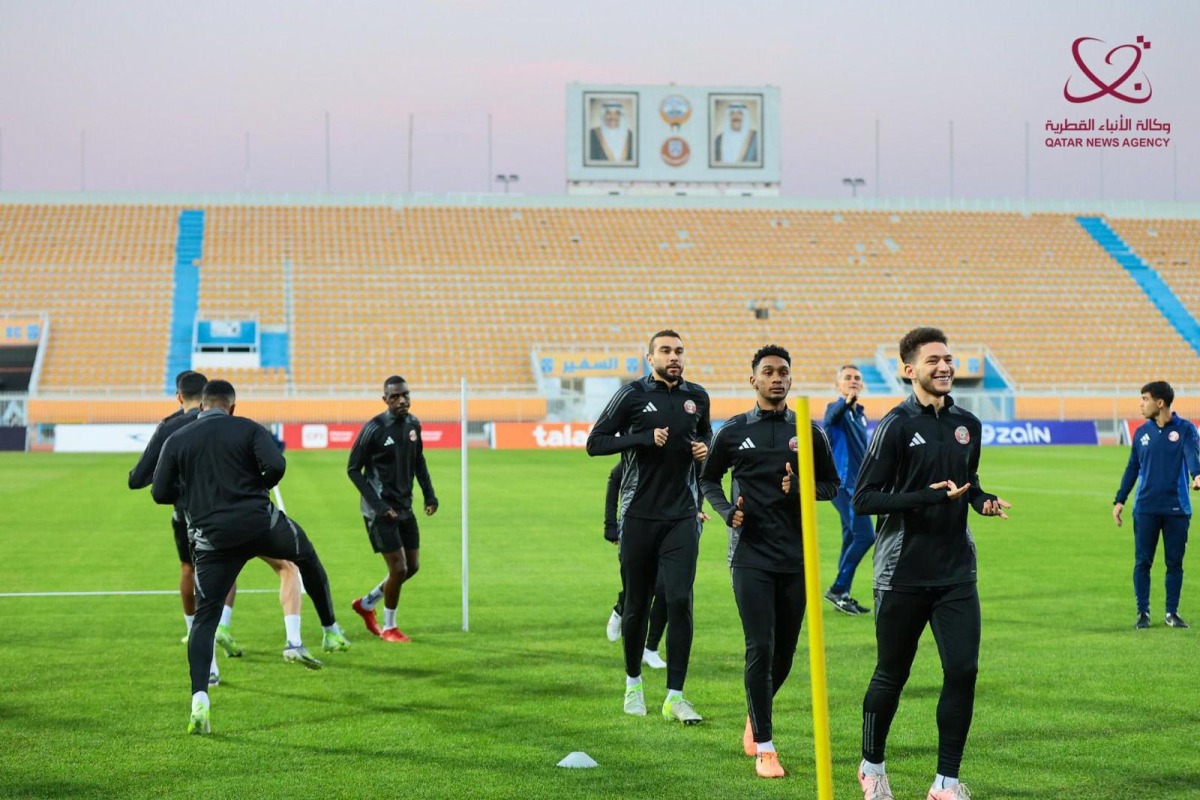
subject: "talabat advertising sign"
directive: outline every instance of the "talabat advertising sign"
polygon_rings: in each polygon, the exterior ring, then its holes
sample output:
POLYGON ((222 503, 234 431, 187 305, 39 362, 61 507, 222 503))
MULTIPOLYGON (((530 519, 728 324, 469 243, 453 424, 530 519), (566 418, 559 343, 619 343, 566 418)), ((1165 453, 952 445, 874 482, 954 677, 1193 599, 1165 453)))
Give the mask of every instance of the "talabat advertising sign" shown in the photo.
POLYGON ((498 422, 492 424, 490 432, 490 446, 495 449, 584 449, 592 423, 510 423, 498 422))

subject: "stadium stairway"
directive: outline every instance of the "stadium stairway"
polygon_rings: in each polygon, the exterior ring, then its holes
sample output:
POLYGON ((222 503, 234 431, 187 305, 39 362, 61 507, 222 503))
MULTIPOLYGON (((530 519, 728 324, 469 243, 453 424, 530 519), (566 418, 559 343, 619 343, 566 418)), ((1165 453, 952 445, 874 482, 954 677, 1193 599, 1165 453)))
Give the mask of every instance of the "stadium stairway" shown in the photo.
POLYGON ((195 263, 202 255, 204 229, 204 210, 183 210, 179 216, 175 267, 170 341, 164 382, 166 393, 171 394, 175 392, 174 378, 179 372, 190 368, 194 323, 198 308, 199 282, 199 270, 195 263))
POLYGON ((261 367, 266 368, 276 368, 289 369, 289 338, 286 329, 279 330, 263 330, 261 337, 261 367))
POLYGON ((1100 217, 1081 217, 1075 218, 1082 228, 1099 244, 1127 271, 1153 304, 1196 353, 1200 356, 1200 325, 1157 272, 1144 260, 1100 217))
POLYGON ((881 396, 891 394, 894 390, 877 366, 872 362, 861 361, 856 364, 862 374, 864 388, 870 394, 881 396))

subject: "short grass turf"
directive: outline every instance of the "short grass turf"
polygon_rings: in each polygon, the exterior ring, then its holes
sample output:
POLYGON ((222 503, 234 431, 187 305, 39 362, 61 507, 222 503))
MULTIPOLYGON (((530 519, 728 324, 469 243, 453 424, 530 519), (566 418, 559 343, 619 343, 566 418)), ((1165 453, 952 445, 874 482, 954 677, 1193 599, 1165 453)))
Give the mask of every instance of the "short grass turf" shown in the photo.
MULTIPOLYGON (((428 457, 442 508, 422 520, 421 573, 403 590, 399 624, 415 641, 399 646, 370 638, 348 605, 384 576, 382 560, 370 550, 341 453, 294 453, 282 488, 288 512, 307 529, 327 567, 341 622, 355 644, 350 652, 327 655, 325 670, 310 672, 281 661, 283 633, 273 574, 263 563, 248 564, 239 586, 263 591, 238 598, 233 628, 246 656, 221 660, 223 683, 212 692, 213 736, 185 736, 190 696, 178 595, 0 598, 0 798, 111 798, 122 797, 274 798, 816 797, 807 636, 803 635, 791 678, 776 699, 774 735, 789 777, 778 781, 759 780, 739 744, 744 722, 743 641, 726 567, 726 532, 710 522, 703 537, 695 593, 695 641, 686 691, 706 721, 688 729, 660 718, 665 674, 646 669, 649 717, 622 714, 623 672, 619 645, 607 642, 603 630, 619 584, 615 549, 602 539, 603 491, 611 459, 589 459, 580 452, 470 452, 470 632, 462 632, 459 455, 432 450, 428 457), (595 770, 561 769, 554 764, 572 751, 585 751, 600 764, 595 770)), ((992 448, 983 455, 982 484, 1015 504, 1008 522, 971 516, 978 547, 983 640, 976 709, 962 775, 976 798, 1200 798, 1198 632, 1162 627, 1162 557, 1153 572, 1153 629, 1134 631, 1131 523, 1115 528, 1110 505, 1126 455, 1124 448, 992 448)), ((124 484, 134 456, 5 454, 0 455, 0 592, 175 590, 179 573, 165 509, 124 484)), ((839 614, 824 602, 835 797, 856 797, 861 701, 874 664, 873 621, 839 614)), ((892 730, 887 763, 897 797, 923 798, 936 766, 935 712, 940 681, 936 648, 927 632, 892 730)), ((840 536, 835 510, 821 503, 819 525, 823 585, 833 577, 840 536)), ((319 650, 321 629, 306 599, 304 626, 309 648, 319 650)), ((863 565, 853 594, 870 606, 869 567, 863 565)), ((1183 614, 1187 616, 1195 589, 1185 582, 1183 614)))

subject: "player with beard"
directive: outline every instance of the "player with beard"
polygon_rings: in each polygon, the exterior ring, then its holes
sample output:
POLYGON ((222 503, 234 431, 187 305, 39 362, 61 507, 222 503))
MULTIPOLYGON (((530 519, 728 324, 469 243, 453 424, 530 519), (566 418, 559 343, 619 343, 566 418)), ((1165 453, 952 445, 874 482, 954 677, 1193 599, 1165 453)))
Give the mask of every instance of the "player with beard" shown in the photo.
POLYGON ((882 418, 869 446, 858 478, 853 503, 855 513, 878 515, 874 561, 877 664, 863 703, 862 756, 859 778, 866 800, 894 800, 883 763, 887 738, 924 629, 930 627, 938 647, 944 681, 936 714, 939 738, 937 773, 926 800, 966 800, 970 795, 959 781, 959 770, 973 712, 981 630, 975 547, 967 522, 968 506, 981 515, 1007 519, 1008 502, 982 490, 978 474, 982 425, 975 416, 954 403, 950 395, 955 370, 944 332, 923 326, 909 332, 900 340, 899 351, 905 376, 912 381, 913 394, 882 418))
POLYGON ((625 713, 641 716, 646 714, 641 668, 647 633, 647 614, 658 576, 662 572, 668 615, 667 642, 667 695, 662 708, 663 717, 690 725, 703 721, 683 694, 693 635, 692 596, 701 527, 695 464, 706 457, 711 431, 708 393, 700 386, 684 380, 684 343, 677 332, 663 329, 650 338, 646 359, 652 373, 617 390, 591 431, 585 445, 589 456, 621 454, 624 467, 620 498, 620 559, 625 596, 621 622, 626 676, 625 713))

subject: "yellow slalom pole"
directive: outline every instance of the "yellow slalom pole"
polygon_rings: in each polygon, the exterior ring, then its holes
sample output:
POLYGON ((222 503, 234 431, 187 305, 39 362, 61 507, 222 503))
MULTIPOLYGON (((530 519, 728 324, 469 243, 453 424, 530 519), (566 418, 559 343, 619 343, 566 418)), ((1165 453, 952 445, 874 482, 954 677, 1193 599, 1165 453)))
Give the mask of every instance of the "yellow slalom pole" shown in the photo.
POLYGON ((816 497, 810 409, 808 396, 796 397, 798 474, 805 575, 805 582, 816 775, 818 800, 833 800, 831 743, 823 618, 820 588, 819 555, 816 514, 816 497))

